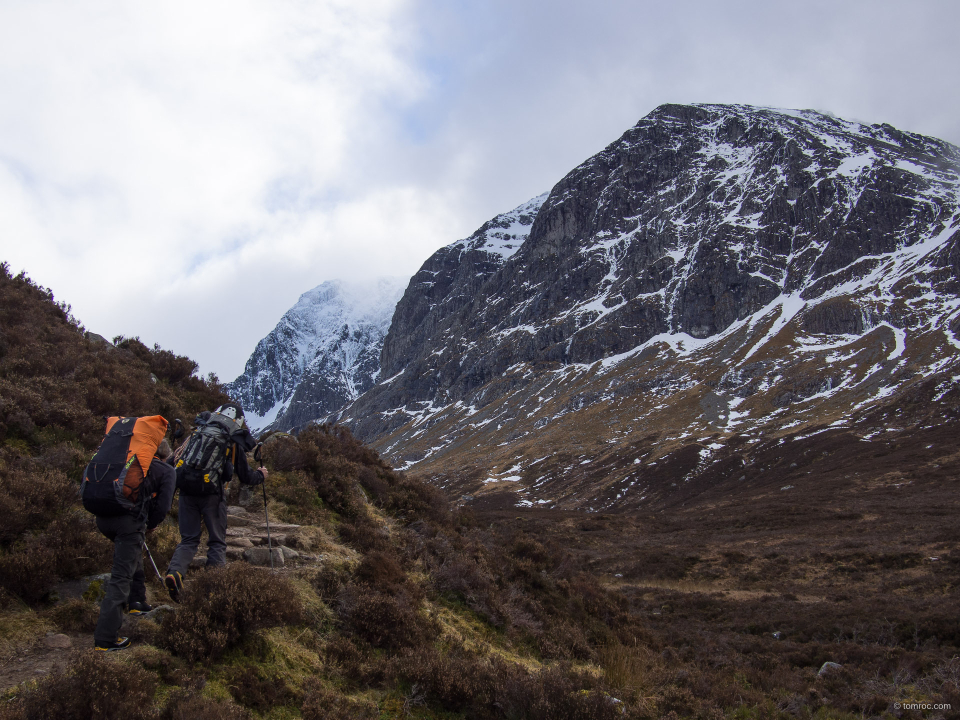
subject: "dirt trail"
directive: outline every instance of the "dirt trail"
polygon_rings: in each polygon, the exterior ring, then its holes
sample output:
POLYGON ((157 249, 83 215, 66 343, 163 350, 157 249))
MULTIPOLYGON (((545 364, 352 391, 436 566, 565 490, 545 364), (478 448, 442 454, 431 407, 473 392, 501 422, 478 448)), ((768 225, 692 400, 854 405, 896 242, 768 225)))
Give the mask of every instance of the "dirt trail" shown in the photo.
POLYGON ((0 662, 0 691, 9 689, 23 682, 34 680, 47 675, 55 668, 66 663, 72 654, 73 649, 92 647, 92 633, 78 633, 56 634, 52 633, 41 638, 30 648, 16 653, 0 662))
MULTIPOLYGON (((59 666, 66 664, 75 653, 94 647, 93 632, 45 633, 31 646, 19 649, 8 657, 0 659, 0 693, 22 683, 42 678, 59 666)), ((266 549, 268 542, 264 515, 235 506, 229 506, 227 564, 244 561, 243 551, 249 548, 262 547, 266 549)), ((300 525, 270 522, 271 542, 274 549, 284 546, 286 562, 292 564, 276 567, 276 572, 282 573, 301 565, 319 561, 319 557, 303 552, 291 551, 287 544, 300 525)), ((164 605, 170 606, 171 601, 145 556, 147 600, 155 609, 164 605)), ((207 548, 202 542, 191 565, 191 574, 201 571, 205 564, 207 548)), ((78 597, 86 585, 78 581, 61 584, 65 597, 78 597)), ((132 624, 139 622, 139 616, 125 615, 121 635, 130 634, 132 624)), ((152 612, 147 618, 157 619, 152 612)), ((166 568, 160 567, 162 573, 166 568)))

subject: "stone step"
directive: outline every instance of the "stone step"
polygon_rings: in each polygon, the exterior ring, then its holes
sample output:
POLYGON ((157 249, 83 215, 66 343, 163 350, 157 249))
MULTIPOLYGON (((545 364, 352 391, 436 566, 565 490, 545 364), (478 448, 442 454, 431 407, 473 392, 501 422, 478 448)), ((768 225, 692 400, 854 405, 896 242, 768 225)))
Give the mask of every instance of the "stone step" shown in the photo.
POLYGON ((257 521, 248 517, 237 515, 228 515, 228 527, 246 527, 256 525, 257 521))
MULTIPOLYGON (((298 525, 274 525, 272 522, 269 527, 269 533, 272 537, 289 536, 293 534, 300 526, 298 525)), ((254 534, 266 537, 268 532, 266 525, 261 524, 251 528, 254 534)))

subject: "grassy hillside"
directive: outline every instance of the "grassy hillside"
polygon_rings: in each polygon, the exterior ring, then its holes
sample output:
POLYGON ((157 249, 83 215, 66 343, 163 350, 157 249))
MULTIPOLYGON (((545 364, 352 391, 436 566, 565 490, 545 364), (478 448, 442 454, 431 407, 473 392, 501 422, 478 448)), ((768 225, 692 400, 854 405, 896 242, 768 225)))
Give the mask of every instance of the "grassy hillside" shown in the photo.
POLYGON ((84 466, 101 439, 106 415, 162 415, 171 421, 175 416, 188 420, 226 399, 217 386, 194 376, 197 365, 189 359, 158 348, 148 349, 137 339, 117 339, 117 347, 89 335, 70 314, 68 305, 56 302, 52 292, 36 285, 23 274, 13 277, 5 263, 0 266, 0 518, 0 588, 5 604, 15 600, 33 603, 44 600, 58 581, 103 571, 112 547, 94 529, 91 518, 78 503, 77 490, 84 466))
MULTIPOLYGON (((97 537, 74 495, 80 468, 99 438, 103 412, 187 417, 219 401, 218 387, 192 376, 192 362, 130 340, 116 349, 91 341, 49 293, 4 271, 0 280, 0 420, 3 424, 0 499, 5 518, 0 556, 5 608, 0 612, 0 678, 13 678, 0 698, 0 720, 30 718, 785 718, 952 717, 954 710, 906 711, 893 703, 960 704, 960 640, 954 603, 960 569, 948 518, 933 515, 935 489, 891 488, 852 516, 832 507, 783 509, 775 496, 754 506, 731 502, 645 515, 456 508, 438 490, 392 469, 342 428, 316 427, 295 437, 279 434, 265 439, 270 518, 276 539, 300 553, 274 572, 236 560, 223 570, 191 572, 182 606, 149 619, 128 620, 135 648, 102 658, 91 651, 97 592, 68 592, 67 579, 109 570, 109 544, 97 537), (65 633, 76 648, 31 677, 16 668, 34 662, 49 633, 65 633), (883 504, 923 499, 917 514, 883 513, 883 504)), ((165 563, 177 539, 173 517, 151 539, 158 563, 165 563)), ((250 517, 263 516, 262 498, 231 489, 230 504, 243 503, 250 517)), ((166 596, 154 577, 147 589, 153 602, 166 596)))

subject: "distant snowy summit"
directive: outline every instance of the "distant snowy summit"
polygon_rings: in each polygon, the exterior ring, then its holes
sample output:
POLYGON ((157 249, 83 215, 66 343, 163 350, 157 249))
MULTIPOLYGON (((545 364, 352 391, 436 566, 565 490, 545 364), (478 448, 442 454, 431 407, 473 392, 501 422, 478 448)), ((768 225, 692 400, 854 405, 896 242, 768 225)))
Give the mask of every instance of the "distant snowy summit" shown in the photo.
MULTIPOLYGON (((399 300, 405 293, 429 305, 429 287, 439 285, 437 293, 453 278, 423 270, 413 278, 380 278, 367 282, 328 281, 303 294, 268 336, 261 340, 247 362, 244 373, 226 387, 230 396, 241 402, 254 431, 293 429, 314 421, 337 420, 339 411, 378 381, 382 346, 399 300)), ((437 254, 450 258, 459 271, 458 282, 466 271, 478 282, 496 270, 519 249, 529 235, 533 221, 547 197, 545 193, 487 221, 469 237, 442 248, 437 254)))
POLYGON ((406 278, 387 277, 355 282, 333 280, 325 282, 302 295, 294 306, 285 313, 275 328, 259 342, 246 364, 244 372, 226 387, 228 393, 244 406, 249 424, 254 431, 269 429, 288 429, 329 417, 373 385, 379 374, 381 348, 395 308, 408 282, 406 278))

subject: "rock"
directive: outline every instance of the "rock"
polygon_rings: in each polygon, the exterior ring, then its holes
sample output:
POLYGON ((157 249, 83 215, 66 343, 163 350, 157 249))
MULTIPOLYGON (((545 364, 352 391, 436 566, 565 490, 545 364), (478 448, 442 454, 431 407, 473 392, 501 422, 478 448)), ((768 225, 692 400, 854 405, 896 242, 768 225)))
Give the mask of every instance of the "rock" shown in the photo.
POLYGON ((228 545, 237 548, 249 548, 254 546, 254 544, 249 537, 228 537, 226 541, 228 545))
MULTIPOLYGON (((274 523, 270 522, 270 532, 275 538, 278 534, 286 532, 291 532, 300 528, 301 526, 297 524, 292 524, 274 523)), ((267 527, 265 523, 261 523, 257 525, 260 532, 266 533, 267 527)))
POLYGON ((245 550, 243 548, 228 546, 226 550, 226 556, 228 560, 236 561, 239 560, 244 559, 244 554, 245 550))
POLYGON ((248 517, 236 515, 228 515, 228 528, 233 527, 247 527, 255 525, 257 523, 248 517))
POLYGON ((865 310, 848 298, 843 297, 827 301, 805 311, 802 317, 802 328, 808 332, 824 334, 838 334, 861 335, 865 330, 865 310))
POLYGON ((247 510, 240 506, 227 506, 227 512, 228 516, 240 515, 244 516, 247 515, 247 510))
POLYGON ((295 550, 281 544, 280 549, 283 555, 285 561, 288 560, 299 558, 300 554, 295 550))
POLYGON ((72 647, 72 641, 70 637, 64 634, 53 634, 47 636, 44 642, 47 647, 53 649, 67 649, 72 647))
POLYGON ((817 674, 819 678, 820 677, 839 669, 843 666, 839 664, 834 662, 827 661, 823 663, 817 674))
MULTIPOLYGON (((268 548, 260 547, 254 547, 243 550, 243 559, 251 565, 262 566, 271 566, 271 552, 268 548)), ((274 566, 282 566, 284 563, 284 556, 282 552, 279 548, 273 548, 272 552, 274 566)))
POLYGON ((168 604, 163 604, 154 607, 148 612, 135 615, 129 615, 128 618, 136 620, 154 620, 159 616, 167 612, 174 612, 178 609, 176 607, 168 604))
POLYGON ((241 484, 238 496, 238 501, 242 507, 250 504, 256 500, 256 497, 251 486, 241 484))
POLYGON ((97 344, 109 347, 114 347, 113 343, 109 340, 101 335, 88 331, 87 330, 86 336, 89 340, 97 344))

